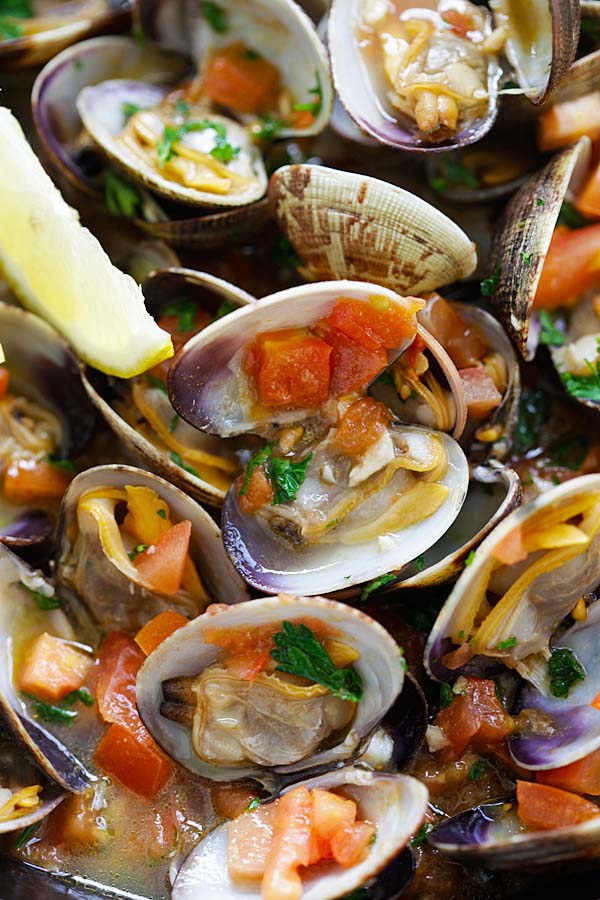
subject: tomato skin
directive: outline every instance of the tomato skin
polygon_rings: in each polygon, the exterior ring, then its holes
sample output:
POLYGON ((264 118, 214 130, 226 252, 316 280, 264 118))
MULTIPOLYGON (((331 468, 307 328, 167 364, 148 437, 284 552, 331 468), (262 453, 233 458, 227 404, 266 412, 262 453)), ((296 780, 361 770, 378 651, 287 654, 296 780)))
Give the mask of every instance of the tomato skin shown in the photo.
POLYGON ((266 59, 238 42, 215 52, 211 58, 204 74, 202 88, 203 94, 215 102, 241 113, 258 113, 267 111, 276 105, 280 87, 280 76, 278 68, 266 59))
POLYGON ((502 403, 502 395, 498 390, 494 382, 482 365, 470 368, 458 370, 463 385, 469 418, 480 421, 488 417, 490 413, 502 403))
POLYGON ((579 824, 590 820, 600 815, 600 809, 594 804, 575 794, 556 788, 533 782, 517 781, 517 813, 522 822, 529 828, 533 830, 548 831, 579 824))
POLYGON ((600 94, 596 92, 585 95, 574 100, 554 104, 539 116, 538 123, 538 143, 541 151, 546 152, 556 150, 575 142, 580 138, 586 135, 595 141, 600 135, 600 94))
POLYGON ((28 647, 23 666, 19 674, 19 685, 21 690, 43 700, 57 702, 73 691, 82 687, 90 672, 92 665, 91 657, 59 638, 44 632, 36 638, 28 647))
POLYGON ((173 610, 164 610, 143 626, 135 637, 135 641, 142 651, 147 656, 169 636, 177 630, 188 623, 188 619, 182 614, 173 610))
POLYGON ((135 558, 134 564, 140 576, 152 589, 171 596, 176 594, 180 589, 188 556, 192 525, 188 519, 174 525, 161 535, 158 540, 135 558))
POLYGON ((534 308, 551 310, 574 305, 582 294, 600 283, 600 223, 573 230, 560 226, 555 229, 542 271, 534 303, 534 308))
POLYGON ((388 363, 386 351, 381 347, 374 350, 368 350, 324 320, 315 327, 316 334, 332 347, 330 362, 331 370, 331 392, 336 397, 344 396, 364 387, 380 374, 388 363))
POLYGON ((28 459, 21 459, 9 463, 4 473, 3 484, 3 490, 6 501, 13 504, 30 503, 42 503, 60 500, 71 482, 73 475, 60 469, 48 462, 28 459))
POLYGON ((307 866, 311 857, 311 825, 312 799, 307 787, 300 786, 279 797, 273 823, 273 839, 266 863, 262 886, 262 900, 300 900, 302 893, 302 883, 298 870, 300 866, 307 866))
MULTIPOLYGON (((327 319, 328 323, 367 349, 372 350, 382 347, 388 349, 397 348, 414 336, 416 328, 415 312, 424 305, 422 300, 416 299, 409 310, 402 309, 384 297, 373 296, 368 302, 347 298, 339 298, 327 319)), ((405 298, 408 302, 414 298, 405 298)))
POLYGON ((600 748, 585 757, 568 765, 555 769, 538 771, 537 776, 537 783, 551 786, 575 793, 596 796, 600 795, 600 748))
POLYGON ((173 766, 164 756, 148 743, 142 743, 126 728, 118 724, 112 724, 99 743, 94 754, 94 760, 100 768, 138 795, 150 800, 168 783, 173 771, 173 766))
POLYGON ((337 433, 333 441, 334 446, 347 456, 352 457, 363 455, 385 432, 392 418, 390 411, 381 403, 370 397, 365 397, 358 400, 347 409, 340 422, 337 433))
POLYGON ((502 743, 512 733, 514 725, 512 718, 507 714, 496 695, 495 683, 491 680, 466 675, 467 685, 463 693, 455 695, 450 705, 437 714, 434 724, 443 730, 451 745, 439 750, 439 759, 448 762, 458 759, 468 747, 481 751, 502 743))
POLYGON ((592 219, 600 219, 600 163, 598 163, 589 176, 581 192, 577 197, 574 205, 583 215, 592 219))
MULTIPOLYGON (((262 468, 258 466, 253 471, 248 481, 246 493, 242 494, 238 490, 238 503, 242 512, 245 514, 251 515, 255 513, 265 505, 272 503, 274 496, 274 490, 262 468)), ((243 478, 240 483, 243 487, 244 479, 243 478)))
POLYGON ((4 366, 0 366, 0 400, 5 396, 8 390, 10 377, 8 368, 4 366))
POLYGON ((259 400, 267 407, 291 410, 318 407, 328 401, 330 386, 330 365, 331 347, 317 337, 301 329, 289 329, 283 331, 263 333, 257 337, 256 346, 249 348, 244 365, 245 372, 255 373, 256 383, 259 400))
POLYGON ((446 350, 458 369, 470 368, 480 362, 489 350, 489 345, 480 329, 466 322, 453 307, 450 303, 436 292, 428 296, 425 308, 419 312, 418 320, 446 350))
POLYGON ((98 711, 104 721, 108 723, 115 723, 136 728, 140 721, 137 709, 135 686, 138 671, 145 659, 144 653, 130 637, 120 632, 110 632, 100 647, 94 679, 94 687, 98 711))

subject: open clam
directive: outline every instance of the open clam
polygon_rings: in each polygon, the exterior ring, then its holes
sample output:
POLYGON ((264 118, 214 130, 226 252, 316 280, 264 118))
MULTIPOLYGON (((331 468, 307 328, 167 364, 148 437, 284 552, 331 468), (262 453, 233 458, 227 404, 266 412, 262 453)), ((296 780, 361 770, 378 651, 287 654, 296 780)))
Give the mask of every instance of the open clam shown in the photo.
POLYGON ((91 434, 94 422, 94 413, 82 387, 77 360, 63 338, 49 325, 33 314, 11 305, 0 303, 0 333, 6 360, 4 366, 8 376, 0 401, 0 417, 2 421, 2 437, 0 441, 0 467, 2 471, 0 541, 20 552, 42 550, 53 530, 59 502, 70 481, 72 461, 82 450, 91 434))
MULTIPOLYGON (((238 442, 201 433, 178 417, 168 398, 165 380, 169 368, 168 364, 130 381, 108 380, 89 369, 83 376, 84 385, 94 404, 120 439, 153 470, 196 498, 220 506, 228 488, 241 470, 251 451, 238 442)), ((177 267, 156 270, 142 285, 148 311, 175 333, 176 349, 191 336, 214 320, 241 306, 252 304, 255 300, 243 290, 210 274, 177 267)))
POLYGON ((35 0, 35 2, 22 4, 18 14, 3 14, 0 35, 0 69, 5 71, 38 65, 49 59, 71 44, 97 33, 122 30, 128 26, 133 5, 132 0, 85 0, 77 3, 54 0, 35 0))
POLYGON ((312 769, 321 770, 335 767, 359 755, 370 736, 400 694, 404 679, 404 664, 401 651, 384 628, 359 611, 331 600, 281 595, 209 611, 175 633, 150 655, 137 676, 137 703, 143 720, 156 741, 181 764, 212 780, 225 781, 251 777, 269 783, 275 778, 312 769), (320 673, 310 666, 303 669, 310 685, 302 686, 293 674, 301 672, 287 650, 299 641, 311 658, 316 652, 324 665, 320 673), (333 664, 332 657, 338 660, 334 684, 324 674, 333 664), (247 680, 248 663, 259 671, 252 681, 247 680), (251 661, 258 647, 261 656, 251 661))
POLYGON ((402 0, 390 4, 356 0, 349 4, 336 0, 330 14, 328 36, 335 86, 344 106, 362 130, 390 146, 411 150, 447 150, 477 141, 489 131, 497 115, 498 86, 501 70, 497 55, 504 50, 528 99, 540 104, 555 88, 575 58, 579 32, 579 1, 534 0, 526 5, 500 0, 491 3, 494 18, 479 5, 451 0, 418 4, 402 0))
POLYGON ((210 602, 235 603, 247 598, 247 591, 223 552, 218 527, 202 508, 173 485, 154 475, 129 466, 107 465, 86 470, 74 479, 64 499, 61 511, 56 569, 57 584, 74 619, 89 627, 90 617, 97 626, 134 632, 164 609, 174 609, 190 617, 197 616, 210 602), (149 548, 154 553, 162 535, 183 522, 189 536, 185 566, 174 583, 157 584, 143 567, 142 558, 149 548))
POLYGON ((268 438, 270 443, 251 460, 244 476, 227 494, 223 517, 223 539, 233 561, 245 578, 259 590, 313 593, 337 590, 400 568, 442 537, 460 510, 467 487, 467 463, 458 445, 447 435, 397 423, 385 405, 364 395, 369 383, 413 343, 416 332, 416 313, 424 301, 400 297, 389 290, 370 284, 340 281, 316 284, 281 292, 210 326, 184 346, 169 373, 170 396, 176 409, 193 426, 224 436, 254 432, 268 438), (361 335, 348 320, 378 320, 381 338, 367 338, 370 351, 347 335, 361 335), (343 436, 362 432, 366 439, 361 449, 343 436))
POLYGON ((23 751, 23 747, 13 737, 0 717, 0 835, 26 828, 37 823, 52 811, 65 797, 64 791, 57 785, 49 781, 32 763, 23 751))
MULTIPOLYGON (((359 891, 367 897, 386 898, 398 897, 412 872, 408 865, 408 878, 401 868, 396 867, 393 886, 384 884, 386 870, 395 858, 404 863, 398 855, 421 825, 427 809, 427 791, 417 780, 408 776, 369 772, 355 768, 345 768, 340 771, 322 775, 286 789, 275 803, 263 806, 215 829, 196 846, 180 870, 173 887, 173 900, 191 900, 201 890, 208 900, 229 900, 240 895, 241 885, 234 861, 235 855, 233 848, 248 828, 252 831, 254 817, 257 822, 269 821, 285 811, 302 790, 302 797, 324 797, 323 792, 330 792, 341 799, 352 800, 356 806, 357 820, 369 822, 375 829, 373 843, 362 861, 344 868, 333 860, 305 869, 302 878, 302 897, 306 900, 326 900, 359 891)), ((242 883, 244 895, 253 900, 260 897, 260 875, 251 882, 242 883)))

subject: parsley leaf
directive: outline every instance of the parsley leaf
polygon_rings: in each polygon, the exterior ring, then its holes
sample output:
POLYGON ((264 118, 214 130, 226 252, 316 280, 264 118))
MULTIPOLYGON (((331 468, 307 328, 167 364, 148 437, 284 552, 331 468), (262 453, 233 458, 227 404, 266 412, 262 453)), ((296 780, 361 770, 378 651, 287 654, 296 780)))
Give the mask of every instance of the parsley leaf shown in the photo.
POLYGON ((271 652, 272 657, 278 664, 275 670, 306 678, 328 688, 335 696, 358 703, 363 695, 362 678, 353 666, 338 669, 327 652, 319 642, 312 631, 305 625, 300 622, 297 626, 289 621, 283 621, 282 630, 274 635, 275 648, 271 652))
POLYGON ((319 72, 315 70, 315 86, 309 89, 309 93, 315 97, 314 100, 304 103, 294 104, 293 109, 296 111, 307 111, 311 113, 315 119, 321 113, 323 96, 322 84, 319 72))
MULTIPOLYGON (((562 380, 568 393, 575 398, 589 400, 596 402, 600 402, 600 358, 593 363, 587 360, 585 361, 590 371, 590 375, 583 376, 575 375, 565 371, 559 373, 562 380)), ((598 342, 598 351, 600 354, 600 339, 598 342)))
POLYGON ((62 703, 72 707, 78 700, 88 707, 94 706, 94 699, 91 693, 84 687, 71 692, 63 698, 62 703))
POLYGON ((222 301, 217 310, 212 320, 215 321, 239 309, 238 305, 231 300, 226 300, 222 301))
POLYGON ((166 519, 167 515, 166 509, 162 508, 156 511, 158 516, 162 518, 162 519, 166 519))
POLYGON ((40 822, 36 822, 21 830, 13 844, 13 848, 17 850, 20 849, 27 844, 40 824, 40 822))
POLYGON ((563 225, 572 230, 580 228, 589 224, 585 217, 570 203, 565 200, 562 205, 557 222, 557 225, 563 225))
POLYGON ((286 125, 285 121, 267 113, 260 116, 259 122, 254 125, 252 130, 255 137, 264 142, 269 142, 274 140, 279 134, 279 133, 286 125))
POLYGON ((261 801, 259 797, 254 797, 248 804, 245 810, 247 812, 253 811, 261 806, 261 801))
POLYGON ((3 16, 10 16, 18 18, 32 18, 34 14, 33 6, 31 0, 0 0, 0 14, 3 16))
POLYGON ((273 506, 294 500, 305 479, 307 470, 313 457, 312 451, 302 462, 295 463, 286 458, 271 456, 267 464, 266 473, 275 491, 273 506))
POLYGON ((210 155, 222 163, 226 163, 237 157, 240 151, 240 147, 233 147, 227 140, 227 134, 225 126, 221 123, 206 119, 199 121, 185 122, 176 126, 166 125, 162 135, 156 146, 158 165, 160 169, 176 154, 175 146, 183 137, 189 133, 197 131, 213 130, 216 134, 215 145, 210 151, 210 155))
POLYGON ((554 648, 551 652, 551 656, 547 664, 551 693, 558 698, 566 698, 574 684, 578 681, 584 681, 586 677, 585 671, 573 652, 566 648, 554 648))
POLYGON ((62 604, 60 598, 55 595, 48 596, 27 586, 22 580, 20 584, 35 601, 39 609, 43 611, 48 611, 60 608, 62 604))
POLYGON ((191 107, 189 103, 181 97, 178 97, 175 103, 175 111, 185 119, 189 117, 191 109, 191 107))
POLYGON ((483 759, 478 760, 470 767, 468 775, 470 781, 473 782, 479 780, 485 773, 490 766, 488 762, 483 759))
POLYGON ((113 215, 120 217, 131 218, 137 215, 139 207, 141 208, 142 200, 140 195, 135 187, 129 182, 124 180, 115 172, 110 168, 106 174, 104 186, 104 201, 107 208, 113 215))
POLYGON ((142 107, 137 104, 127 101, 122 102, 122 112, 125 119, 127 121, 134 115, 139 112, 146 108, 142 107))
POLYGON ((513 647, 517 645, 518 643, 516 636, 512 636, 502 641, 497 645, 497 649, 502 651, 513 647))
POLYGON ((549 411, 547 395, 540 389, 533 390, 524 388, 520 396, 518 419, 514 441, 514 446, 517 453, 525 454, 535 446, 539 438, 541 429, 549 411))
POLYGON ((452 701, 454 700, 454 696, 451 685, 449 683, 443 682, 440 686, 440 709, 444 709, 451 705, 452 701))
POLYGON ((194 476, 200 477, 197 471, 191 466, 185 463, 180 455, 176 452, 171 452, 170 457, 173 462, 185 471, 194 476))
POLYGON ((499 265, 491 276, 482 280, 480 287, 482 295, 487 297, 495 294, 499 286, 501 274, 501 266, 499 265))
POLYGON ((132 550, 128 554, 129 558, 132 562, 141 554, 147 549, 148 545, 143 543, 139 544, 132 550))
POLYGON ((0 16, 0 40, 12 40, 23 36, 24 30, 22 26, 12 22, 0 16))
POLYGON ((468 554, 465 559, 464 565, 467 567, 471 565, 475 557, 475 551, 473 548, 468 554))
POLYGON ((394 581, 397 577, 394 573, 388 573, 371 580, 364 585, 361 591, 360 598, 360 602, 366 602, 373 593, 388 584, 394 581))
POLYGON ((74 462, 68 459, 61 458, 56 453, 49 453, 46 458, 51 465, 58 469, 69 473, 73 473, 77 470, 74 462))
POLYGON ((417 848, 422 846, 427 843, 427 835, 432 831, 433 827, 432 823, 426 821, 422 825, 419 830, 410 841, 411 848, 417 848))
POLYGON ((565 335, 556 326, 555 319, 549 311, 545 310, 540 310, 539 315, 539 320, 541 328, 540 337, 541 343, 548 346, 562 346, 565 342, 565 335))
POLYGON ((226 11, 220 6, 210 0, 204 0, 201 4, 201 11, 203 16, 213 30, 222 34, 227 33, 229 26, 226 11))
POLYGON ((439 192, 443 192, 449 185, 454 187, 465 186, 472 189, 477 189, 479 186, 479 181, 471 169, 461 161, 454 159, 445 159, 440 161, 439 165, 441 174, 430 180, 432 187, 439 192))
MULTIPOLYGON (((179 414, 175 412, 169 424, 169 432, 174 433, 179 423, 180 419, 179 414)), ((159 511, 164 513, 164 510, 159 511)))
POLYGON ((270 457, 272 453, 272 447, 268 443, 265 447, 257 451, 250 459, 247 465, 243 485, 239 493, 242 497, 247 494, 249 483, 252 475, 254 471, 258 466, 262 466, 270 457))
POLYGON ((533 255, 533 253, 531 252, 524 252, 522 255, 522 260, 525 266, 528 267, 530 266, 533 255))
POLYGON ((163 311, 163 315, 177 317, 178 321, 178 330, 182 333, 194 331, 194 325, 197 308, 194 301, 183 299, 167 306, 163 311))
POLYGON ((77 711, 63 708, 61 706, 49 704, 36 698, 29 694, 24 694, 31 700, 34 711, 41 719, 49 723, 66 725, 71 728, 77 715, 77 711))
POLYGON ((149 386, 159 390, 166 395, 168 395, 167 387, 164 381, 157 377, 151 374, 145 374, 144 377, 149 386))
POLYGON ((566 468, 572 471, 578 471, 581 467, 590 450, 591 443, 591 439, 584 435, 576 435, 572 437, 567 437, 553 443, 549 448, 548 453, 550 460, 560 467, 566 468))

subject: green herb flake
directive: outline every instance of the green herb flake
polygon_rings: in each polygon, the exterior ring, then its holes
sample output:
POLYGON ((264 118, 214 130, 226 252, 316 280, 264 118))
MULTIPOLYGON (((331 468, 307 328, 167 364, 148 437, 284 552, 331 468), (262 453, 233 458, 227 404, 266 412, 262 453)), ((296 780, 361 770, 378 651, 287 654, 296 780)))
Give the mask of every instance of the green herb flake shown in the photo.
POLYGON ((501 275, 501 266, 499 265, 491 276, 482 280, 480 287, 482 295, 486 297, 492 296, 496 293, 499 286, 501 275))
POLYGON ((245 810, 246 812, 250 812, 260 807, 261 805, 261 801, 259 797, 254 797, 248 804, 245 810))
POLYGON ((184 462, 181 456, 177 452, 173 451, 170 455, 170 459, 178 466, 190 474, 196 477, 200 477, 199 476, 198 472, 191 466, 184 462))
POLYGON ((586 677, 585 670, 577 659, 573 651, 567 648, 553 648, 547 666, 551 693, 556 697, 562 699, 567 698, 572 687, 579 681, 584 681, 586 677))
POLYGON ((417 572, 422 572, 425 566, 425 554, 421 554, 415 559, 415 564, 417 572))
POLYGON ((283 128, 285 128, 287 123, 283 120, 277 117, 267 113, 260 116, 259 120, 255 123, 252 129, 253 134, 259 141, 267 143, 276 139, 283 128))
POLYGON ((212 157, 225 164, 239 156, 240 148, 232 146, 227 140, 227 134, 225 126, 220 122, 215 122, 205 119, 200 121, 187 121, 175 126, 169 125, 165 126, 163 133, 156 146, 159 169, 163 169, 165 165, 176 153, 176 146, 186 134, 198 131, 213 130, 216 136, 215 145, 209 152, 212 157))
POLYGON ((312 631, 305 625, 301 623, 297 625, 289 621, 283 621, 282 630, 274 635, 275 648, 271 652, 272 658, 278 663, 276 670, 308 679, 313 682, 323 685, 329 689, 334 696, 357 703, 361 700, 363 693, 362 677, 353 666, 338 669, 325 649, 321 645, 312 631))
POLYGON ((399 650, 399 654, 402 668, 405 672, 407 670, 408 666, 404 652, 404 651, 403 647, 399 646, 398 648, 399 650))
POLYGON ((244 51, 244 58, 250 61, 257 61, 262 59, 261 55, 256 51, 250 48, 246 48, 244 51))
POLYGON ((588 224, 588 220, 570 203, 564 200, 557 221, 557 225, 562 225, 572 230, 584 227, 588 224))
POLYGON ((368 888, 359 888, 342 896, 339 900, 369 900, 370 893, 368 888))
POLYGON ((191 104, 182 98, 178 97, 175 103, 175 112, 181 116, 185 119, 189 117, 191 110, 191 104))
POLYGON ((550 346, 560 346, 564 345, 566 339, 564 334, 556 327, 555 318, 548 310, 540 310, 538 316, 541 328, 540 335, 540 342, 545 345, 550 346))
MULTIPOLYGON (((174 433, 180 421, 180 416, 175 412, 169 424, 169 432, 174 433)), ((164 512, 164 510, 161 511, 164 512)))
POLYGON ((61 703, 72 707, 78 701, 89 707, 94 706, 94 699, 91 693, 85 687, 74 690, 64 697, 61 703))
POLYGON ((28 587, 25 583, 21 581, 20 585, 34 600, 39 609, 43 611, 49 611, 60 608, 62 604, 60 598, 55 595, 48 596, 41 592, 28 587))
POLYGON ((562 483, 560 478, 555 474, 552 474, 551 479, 551 483, 556 486, 562 483))
POLYGON ((61 706, 49 704, 29 694, 24 695, 31 700, 32 706, 37 716, 44 721, 52 724, 65 725, 71 728, 77 715, 77 711, 63 708, 61 706))
POLYGON ((470 566, 473 562, 475 557, 475 552, 476 552, 473 548, 468 554, 466 558, 465 559, 465 564, 464 562, 465 567, 466 567, 470 566))
POLYGON ((157 515, 163 519, 166 520, 167 516, 167 511, 163 508, 157 510, 157 515))
POLYGON ((296 497, 299 489, 305 481, 306 473, 313 457, 312 451, 302 462, 295 463, 286 458, 271 456, 266 466, 266 474, 274 489, 273 505, 278 505, 282 503, 293 501, 296 497))
POLYGON ((33 5, 31 0, 0 0, 0 14, 4 16, 9 16, 17 18, 32 18, 34 15, 33 5))
POLYGON ((146 544, 138 544, 135 548, 128 553, 129 559, 133 561, 141 554, 147 549, 148 545, 146 544))
POLYGON ((75 463, 71 460, 62 458, 54 453, 47 454, 46 460, 54 467, 62 471, 69 473, 75 473, 76 469, 75 463))
POLYGON ((73 68, 77 71, 78 71, 82 70, 84 65, 83 60, 76 58, 73 62, 73 68))
POLYGON ((548 397, 542 389, 524 389, 521 393, 519 404, 518 420, 514 440, 515 452, 525 454, 536 446, 540 437, 540 432, 549 412, 548 397))
POLYGON ((470 767, 468 775, 470 781, 473 782, 479 780, 486 772, 490 768, 490 764, 484 759, 479 759, 470 767))
POLYGON ((104 188, 104 201, 106 206, 110 213, 118 217, 132 218, 136 216, 142 204, 142 199, 136 188, 130 182, 123 180, 114 170, 109 169, 106 174, 104 188))
POLYGON ((255 469, 260 466, 263 466, 272 455, 272 448, 270 444, 267 444, 266 446, 255 453, 250 459, 247 465, 243 484, 239 494, 244 497, 247 493, 251 477, 255 469))
POLYGON ((553 443, 549 448, 548 452, 550 460, 555 464, 563 468, 566 468, 572 471, 579 471, 589 452, 591 445, 591 439, 584 435, 576 435, 567 437, 553 443))
POLYGON ((239 309, 239 307, 234 301, 230 300, 223 300, 219 306, 213 318, 213 321, 216 321, 235 311, 239 309))
POLYGON ((440 709, 444 709, 450 706, 453 701, 455 696, 453 693, 451 685, 449 683, 443 682, 440 686, 440 696, 439 701, 440 709))
MULTIPOLYGON (((567 391, 572 396, 578 399, 582 399, 600 403, 600 359, 596 359, 593 363, 588 360, 585 361, 591 374, 584 376, 574 375, 565 371, 560 371, 559 373, 567 391)), ((600 338, 597 344, 597 351, 600 355, 600 338)))
POLYGON ((213 30, 218 33, 223 34, 227 33, 229 29, 227 14, 223 8, 210 0, 204 0, 201 4, 201 11, 203 16, 213 30))
POLYGON ((502 641, 497 645, 497 649, 501 651, 509 649, 517 645, 519 640, 514 636, 512 636, 502 641))
POLYGON ((417 833, 413 837, 410 842, 411 847, 415 849, 420 847, 427 843, 427 836, 433 829, 432 823, 428 822, 424 822, 417 833))
POLYGON ((536 198, 536 206, 540 207, 545 205, 545 200, 542 198, 536 198))
POLYGON ((139 26, 135 25, 132 29, 132 35, 134 39, 140 48, 143 49, 147 46, 147 38, 142 29, 139 26))
POLYGON ((360 598, 360 602, 366 602, 374 592, 396 580, 396 575, 392 573, 382 575, 371 580, 364 585, 361 591, 360 598))
POLYGON ((21 37, 24 35, 24 31, 23 27, 0 16, 0 40, 13 40, 21 37))
POLYGON ((441 161, 441 170, 447 183, 452 186, 464 186, 476 190, 479 186, 479 181, 471 169, 461 161, 449 158, 441 161))
POLYGON ((167 387, 164 381, 157 377, 148 373, 143 376, 145 380, 149 386, 158 390, 162 392, 163 394, 168 395, 167 387))
POLYGON ((447 188, 447 180, 439 176, 435 176, 430 179, 430 186, 438 193, 443 193, 447 188))
POLYGON ((185 333, 194 331, 194 326, 197 309, 196 304, 191 300, 182 299, 164 308, 163 315, 176 317, 178 321, 178 329, 180 333, 185 333))
POLYGON ((36 822, 21 830, 17 836, 13 844, 13 849, 18 850, 24 847, 29 841, 39 826, 41 822, 36 822))
POLYGON ((315 99, 309 102, 296 104, 292 107, 296 111, 309 111, 313 116, 316 119, 321 112, 323 99, 323 93, 322 84, 319 72, 315 70, 315 86, 309 89, 309 94, 313 95, 315 99))
POLYGON ((533 254, 531 253, 533 252, 524 252, 522 255, 522 260, 525 266, 528 267, 530 266, 533 254))
POLYGON ((138 105, 128 101, 122 102, 122 112, 125 119, 127 121, 133 116, 145 108, 138 105))
POLYGON ((595 43, 600 43, 600 21, 588 18, 582 18, 580 26, 581 34, 590 40, 595 43))

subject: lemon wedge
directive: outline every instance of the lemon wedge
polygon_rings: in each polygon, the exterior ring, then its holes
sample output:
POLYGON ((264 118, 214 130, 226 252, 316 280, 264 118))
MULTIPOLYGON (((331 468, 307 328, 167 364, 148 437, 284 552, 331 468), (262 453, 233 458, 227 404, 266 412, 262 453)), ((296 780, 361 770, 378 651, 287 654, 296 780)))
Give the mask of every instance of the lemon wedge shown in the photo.
POLYGON ((146 310, 142 291, 133 279, 114 266, 96 238, 80 224, 77 212, 66 204, 28 143, 18 122, 7 108, 0 107, 0 270, 24 305, 50 322, 65 336, 81 359, 105 373, 126 378, 133 376, 174 355, 170 336, 158 326, 146 310))

